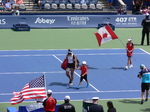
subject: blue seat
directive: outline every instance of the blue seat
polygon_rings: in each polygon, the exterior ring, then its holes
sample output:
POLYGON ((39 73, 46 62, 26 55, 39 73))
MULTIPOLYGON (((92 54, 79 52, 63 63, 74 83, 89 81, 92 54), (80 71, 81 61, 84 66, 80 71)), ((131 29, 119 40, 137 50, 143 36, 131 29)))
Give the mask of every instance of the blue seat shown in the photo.
POLYGON ((69 0, 69 3, 74 4, 80 4, 80 0, 69 0))
POLYGON ((60 4, 67 4, 68 2, 68 0, 60 0, 60 4))
POLYGON ((59 5, 60 4, 60 0, 53 0, 53 3, 59 5))
POLYGON ((81 4, 81 0, 75 0, 76 2, 76 4, 81 4))
POLYGON ((85 2, 88 6, 90 4, 90 0, 85 0, 85 2))
POLYGON ((75 0, 69 0, 69 3, 74 4, 76 3, 75 0))
POLYGON ((53 0, 45 0, 45 3, 52 4, 53 2, 53 0))
POLYGON ((97 4, 99 2, 96 0, 90 0, 90 4, 97 4))

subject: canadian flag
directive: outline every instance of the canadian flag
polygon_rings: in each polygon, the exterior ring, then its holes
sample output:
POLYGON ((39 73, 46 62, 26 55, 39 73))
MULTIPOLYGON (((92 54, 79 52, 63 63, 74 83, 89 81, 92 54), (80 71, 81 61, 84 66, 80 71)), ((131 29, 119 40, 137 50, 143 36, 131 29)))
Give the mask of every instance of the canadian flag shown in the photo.
POLYGON ((100 45, 101 47, 101 44, 111 40, 118 39, 118 37, 113 31, 110 27, 111 26, 107 25, 106 26, 99 28, 97 33, 94 33, 97 39, 99 47, 100 45))

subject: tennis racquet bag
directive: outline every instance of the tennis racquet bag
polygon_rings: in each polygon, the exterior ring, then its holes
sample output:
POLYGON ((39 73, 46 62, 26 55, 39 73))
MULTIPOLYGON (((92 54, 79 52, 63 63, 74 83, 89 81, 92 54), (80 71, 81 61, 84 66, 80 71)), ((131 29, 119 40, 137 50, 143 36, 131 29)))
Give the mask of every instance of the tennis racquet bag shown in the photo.
POLYGON ((68 59, 65 59, 61 65, 61 68, 65 70, 66 70, 68 62, 68 59))

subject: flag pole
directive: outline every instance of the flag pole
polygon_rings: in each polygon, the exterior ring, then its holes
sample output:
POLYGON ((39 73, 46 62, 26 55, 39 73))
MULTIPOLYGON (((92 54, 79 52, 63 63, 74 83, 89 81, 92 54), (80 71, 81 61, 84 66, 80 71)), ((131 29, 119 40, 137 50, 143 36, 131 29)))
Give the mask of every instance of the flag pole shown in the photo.
MULTIPOLYGON (((46 84, 46 77, 45 72, 43 73, 44 77, 44 82, 45 88, 45 92, 47 95, 46 84)), ((36 97, 37 104, 39 102, 37 98, 36 97)))
POLYGON ((118 38, 119 40, 125 48, 126 48, 125 44, 119 39, 121 38, 118 38))
MULTIPOLYGON (((44 78, 45 90, 48 90, 46 88, 46 76, 44 71, 44 78)), ((45 92, 46 92, 47 91, 45 91, 45 92)))

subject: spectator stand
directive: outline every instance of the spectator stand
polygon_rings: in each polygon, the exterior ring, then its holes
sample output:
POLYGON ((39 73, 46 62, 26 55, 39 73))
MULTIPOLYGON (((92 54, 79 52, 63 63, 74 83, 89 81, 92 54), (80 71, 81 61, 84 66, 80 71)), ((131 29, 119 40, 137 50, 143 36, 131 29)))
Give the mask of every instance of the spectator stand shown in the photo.
POLYGON ((2 1, 3 0, 0 0, 0 12, 3 12, 5 9, 4 5, 2 1))
POLYGON ((91 10, 103 10, 102 4, 98 3, 98 1, 96 0, 41 0, 39 1, 40 9, 42 10, 46 10, 59 11, 63 11, 61 10, 66 11, 82 11, 82 10, 84 11, 88 10, 86 11, 91 10))
POLYGON ((19 11, 26 11, 26 6, 22 3, 23 4, 18 4, 14 3, 13 5, 12 3, 12 8, 13 10, 16 6, 19 7, 19 11))
POLYGON ((118 2, 113 5, 115 6, 113 6, 115 11, 116 11, 117 14, 122 15, 126 15, 128 10, 128 8, 127 4, 125 4, 123 0, 118 0, 118 2), (122 10, 122 13, 119 13, 119 10, 122 10))

